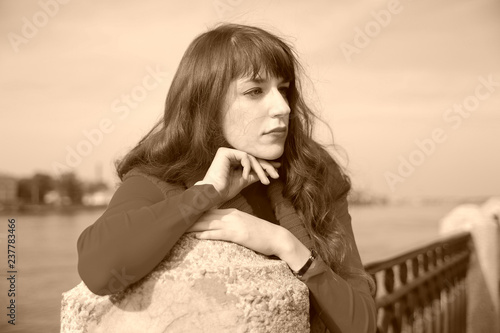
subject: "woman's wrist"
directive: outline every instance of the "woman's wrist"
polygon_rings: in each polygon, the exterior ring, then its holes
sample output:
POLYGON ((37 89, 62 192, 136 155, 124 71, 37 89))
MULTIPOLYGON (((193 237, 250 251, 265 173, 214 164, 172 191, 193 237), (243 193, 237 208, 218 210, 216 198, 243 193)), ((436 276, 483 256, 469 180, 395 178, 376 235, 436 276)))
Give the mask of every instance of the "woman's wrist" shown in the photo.
POLYGON ((279 258, 287 263, 291 270, 295 272, 300 270, 307 262, 311 255, 311 251, 294 236, 291 232, 284 228, 281 234, 281 238, 279 244, 281 245, 276 254, 279 258))
POLYGON ((226 201, 215 187, 213 184, 204 182, 203 181, 199 181, 194 184, 192 188, 196 188, 196 186, 200 187, 204 185, 208 185, 208 187, 207 188, 202 190, 199 194, 203 200, 198 199, 199 201, 204 202, 208 201, 211 202, 213 207, 217 207, 225 201, 226 201))

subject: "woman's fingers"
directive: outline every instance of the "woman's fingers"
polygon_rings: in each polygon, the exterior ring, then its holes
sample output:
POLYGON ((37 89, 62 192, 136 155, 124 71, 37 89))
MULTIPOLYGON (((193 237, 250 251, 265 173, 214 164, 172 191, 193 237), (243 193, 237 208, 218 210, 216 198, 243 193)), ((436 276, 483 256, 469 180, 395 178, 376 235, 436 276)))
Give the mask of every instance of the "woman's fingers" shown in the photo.
POLYGON ((233 213, 236 213, 236 209, 232 208, 227 209, 212 209, 207 211, 199 218, 197 222, 192 225, 186 232, 196 232, 210 230, 215 230, 222 229, 226 228, 226 223, 234 220, 228 217, 233 213))
POLYGON ((244 188, 257 181, 265 185, 271 184, 268 177, 276 179, 280 177, 277 171, 281 164, 275 161, 269 161, 257 158, 246 152, 231 148, 222 147, 218 149, 213 161, 200 184, 212 184, 221 195, 227 200, 231 199, 236 195, 244 188))
POLYGON ((247 180, 252 170, 253 170, 263 184, 269 184, 269 180, 265 172, 273 178, 277 178, 279 177, 278 173, 276 169, 280 167, 282 163, 275 161, 269 161, 257 158, 245 152, 234 149, 226 148, 220 148, 219 151, 223 155, 229 160, 231 164, 235 163, 236 164, 241 165, 243 169, 242 174, 243 179, 247 180))
POLYGON ((210 240, 216 240, 231 241, 231 237, 229 237, 227 230, 221 229, 217 229, 219 230, 212 230, 197 232, 196 231, 195 236, 197 239, 210 240))
POLYGON ((280 167, 281 166, 281 162, 273 161, 266 161, 275 167, 276 169, 280 167))
POLYGON ((243 179, 248 180, 251 170, 251 163, 247 154, 245 154, 241 160, 241 164, 243 168, 243 170, 242 175, 243 179))
POLYGON ((266 175, 266 174, 263 168, 259 162, 254 156, 250 155, 248 155, 250 161, 252 166, 253 171, 256 173, 260 180, 263 184, 268 185, 270 182, 266 175))
POLYGON ((232 149, 230 149, 223 151, 226 153, 226 157, 233 163, 235 162, 239 164, 243 167, 242 178, 247 180, 251 172, 253 170, 261 182, 265 184, 269 184, 269 179, 267 178, 266 171, 271 177, 275 178, 279 177, 275 169, 281 165, 279 162, 272 162, 261 159, 258 159, 248 153, 232 149))
POLYGON ((227 241, 241 245, 254 251, 269 255, 276 254, 278 251, 277 245, 272 241, 277 234, 277 230, 282 227, 276 225, 247 213, 231 208, 233 209, 215 209, 205 212, 200 218, 187 232, 193 232, 195 237, 199 239, 227 241))
POLYGON ((199 232, 209 230, 217 230, 222 228, 221 221, 219 220, 213 219, 209 216, 208 215, 204 218, 206 218, 206 220, 200 220, 192 225, 186 232, 199 232))
POLYGON ((258 159, 259 162, 262 167, 271 177, 275 179, 279 178, 279 175, 276 169, 269 161, 258 159))
POLYGON ((246 181, 245 187, 254 183, 260 180, 257 174, 252 170, 248 176, 247 180, 246 181))

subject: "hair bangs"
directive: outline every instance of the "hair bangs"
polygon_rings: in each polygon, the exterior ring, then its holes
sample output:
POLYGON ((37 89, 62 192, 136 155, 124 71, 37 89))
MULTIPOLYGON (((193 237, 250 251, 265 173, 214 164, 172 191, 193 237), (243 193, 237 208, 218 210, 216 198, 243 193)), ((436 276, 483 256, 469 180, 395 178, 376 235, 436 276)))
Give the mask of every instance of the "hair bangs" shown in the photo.
POLYGON ((260 36, 254 35, 250 36, 246 35, 244 39, 234 35, 232 39, 233 49, 232 79, 243 77, 248 77, 255 79, 264 75, 271 77, 281 78, 287 81, 295 81, 295 58, 290 48, 283 42, 274 38, 264 39, 260 36))

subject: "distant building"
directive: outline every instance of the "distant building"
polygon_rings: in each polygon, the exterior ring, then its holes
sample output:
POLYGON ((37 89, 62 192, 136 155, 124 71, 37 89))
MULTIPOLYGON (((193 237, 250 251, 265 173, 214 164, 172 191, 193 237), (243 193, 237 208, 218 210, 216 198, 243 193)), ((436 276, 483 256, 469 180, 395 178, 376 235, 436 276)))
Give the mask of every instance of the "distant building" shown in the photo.
POLYGON ((49 205, 58 206, 64 205, 63 204, 64 200, 63 199, 58 191, 54 190, 47 192, 44 197, 44 202, 49 205))
POLYGON ((113 195, 113 191, 109 189, 103 189, 92 193, 88 193, 84 195, 82 201, 84 205, 93 206, 107 206, 110 201, 113 195))
POLYGON ((11 204, 17 202, 17 194, 18 186, 17 179, 8 175, 0 174, 0 205, 7 204, 11 204))

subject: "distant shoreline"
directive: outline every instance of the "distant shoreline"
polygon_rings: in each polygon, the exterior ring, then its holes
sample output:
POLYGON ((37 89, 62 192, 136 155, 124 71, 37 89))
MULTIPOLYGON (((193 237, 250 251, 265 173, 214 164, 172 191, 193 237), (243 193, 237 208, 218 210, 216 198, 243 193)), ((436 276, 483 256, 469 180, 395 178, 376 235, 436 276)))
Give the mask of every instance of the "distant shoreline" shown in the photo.
POLYGON ((4 216, 7 215, 32 215, 46 215, 55 213, 64 214, 73 214, 78 213, 84 211, 104 211, 107 205, 70 205, 62 206, 40 205, 21 205, 17 206, 12 206, 0 207, 0 215, 4 216))

